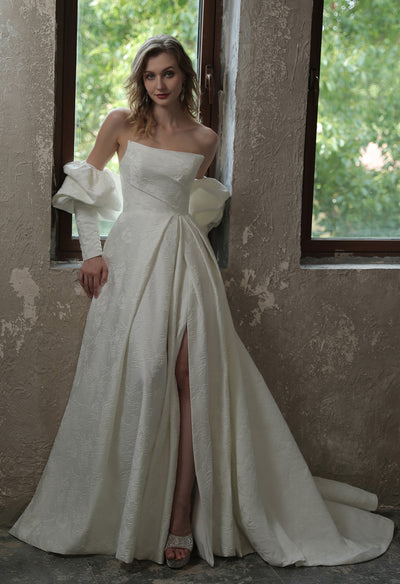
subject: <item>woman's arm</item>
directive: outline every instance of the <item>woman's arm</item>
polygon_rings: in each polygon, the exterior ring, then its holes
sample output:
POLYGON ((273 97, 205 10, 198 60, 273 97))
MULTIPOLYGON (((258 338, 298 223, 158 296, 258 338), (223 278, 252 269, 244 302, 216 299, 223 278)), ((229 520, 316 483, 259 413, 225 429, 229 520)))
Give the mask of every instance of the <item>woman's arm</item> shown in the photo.
POLYGON ((98 133, 95 144, 86 161, 100 170, 103 170, 105 166, 119 148, 119 138, 126 126, 127 114, 127 110, 120 108, 111 111, 105 119, 98 133))
MULTIPOLYGON (((118 149, 119 145, 119 136, 123 127, 126 122, 126 111, 117 109, 109 113, 101 127, 98 133, 95 144, 86 161, 99 170, 103 170, 107 163, 118 149)), ((100 291, 100 287, 106 283, 108 275, 108 267, 101 254, 84 261, 81 267, 79 277, 80 283, 88 296, 97 298, 100 291)), ((78 213, 84 213, 84 210, 76 209, 78 222, 78 213)))

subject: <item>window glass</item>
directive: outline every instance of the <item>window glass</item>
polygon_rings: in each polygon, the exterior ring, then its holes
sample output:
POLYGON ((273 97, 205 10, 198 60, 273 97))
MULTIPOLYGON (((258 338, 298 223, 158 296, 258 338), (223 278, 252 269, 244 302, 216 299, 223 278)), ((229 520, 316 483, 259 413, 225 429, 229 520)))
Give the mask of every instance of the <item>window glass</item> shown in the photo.
MULTIPOLYGON (((115 107, 128 106, 123 85, 130 72, 130 65, 139 47, 148 37, 163 33, 170 34, 179 38, 192 60, 195 70, 197 69, 197 47, 199 0, 145 0, 132 2, 131 0, 78 0, 78 36, 75 116, 75 148, 74 159, 85 160, 93 146, 97 131, 108 112, 115 107)), ((110 223, 100 222, 101 235, 107 235, 111 227, 110 223)), ((118 171, 118 161, 116 155, 108 165, 113 170, 118 171)), ((73 220, 72 233, 73 237, 78 237, 75 221, 73 220)))
POLYGON ((400 238, 400 184, 399 180, 400 162, 400 12, 397 0, 337 0, 324 3, 317 133, 312 234, 314 238, 400 238))

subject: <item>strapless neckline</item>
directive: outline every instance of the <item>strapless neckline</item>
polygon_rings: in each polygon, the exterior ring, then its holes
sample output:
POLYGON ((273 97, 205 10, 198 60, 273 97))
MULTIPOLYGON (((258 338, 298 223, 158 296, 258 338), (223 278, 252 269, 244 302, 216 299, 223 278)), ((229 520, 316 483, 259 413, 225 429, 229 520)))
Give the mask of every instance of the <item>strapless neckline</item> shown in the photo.
POLYGON ((205 158, 204 155, 198 153, 183 151, 179 151, 167 149, 152 147, 133 140, 128 140, 127 148, 122 158, 119 162, 120 166, 125 159, 128 151, 130 143, 131 144, 147 149, 160 152, 177 154, 184 155, 188 155, 202 158, 203 159, 205 158))

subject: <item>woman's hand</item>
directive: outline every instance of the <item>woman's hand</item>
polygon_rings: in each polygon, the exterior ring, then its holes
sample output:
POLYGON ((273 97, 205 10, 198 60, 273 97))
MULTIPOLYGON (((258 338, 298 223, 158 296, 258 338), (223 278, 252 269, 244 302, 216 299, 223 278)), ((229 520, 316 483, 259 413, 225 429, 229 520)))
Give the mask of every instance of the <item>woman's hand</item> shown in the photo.
POLYGON ((79 281, 89 298, 93 297, 97 298, 99 294, 99 288, 106 283, 108 275, 108 270, 107 265, 102 256, 98 256, 91 258, 84 261, 81 267, 79 277, 79 281))

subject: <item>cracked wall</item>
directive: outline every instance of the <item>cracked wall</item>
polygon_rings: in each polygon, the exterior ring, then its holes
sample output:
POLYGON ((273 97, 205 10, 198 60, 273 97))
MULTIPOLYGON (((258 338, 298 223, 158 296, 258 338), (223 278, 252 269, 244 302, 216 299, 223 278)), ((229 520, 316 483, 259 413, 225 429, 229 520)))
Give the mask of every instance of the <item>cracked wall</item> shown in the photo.
POLYGON ((28 268, 26 267, 22 269, 16 268, 12 269, 9 282, 11 294, 10 301, 8 307, 11 308, 13 313, 18 312, 16 318, 9 320, 1 317, 0 324, 0 355, 3 359, 5 346, 10 347, 14 346, 16 355, 19 355, 22 346, 26 335, 31 331, 38 319, 36 303, 36 299, 39 295, 39 287, 32 278, 28 268), (19 297, 23 302, 17 302, 19 297))
MULTIPOLYGON (((223 275, 237 330, 257 363, 315 474, 346 480, 378 492, 385 504, 399 504, 399 374, 397 348, 400 328, 398 304, 399 270, 305 270, 300 267, 299 233, 307 69, 312 1, 308 0, 229 0, 225 9, 226 49, 237 55, 237 78, 234 58, 225 58, 225 95, 220 97, 226 120, 222 130, 220 175, 232 188, 229 264, 223 275)), ((11 523, 30 499, 48 455, 70 391, 89 302, 79 287, 76 270, 49 268, 54 78, 55 0, 2 0, 0 7, 0 122, 2 131, 0 177, 0 227, 5 248, 1 257, 0 314, 1 404, 0 466, 1 470, 0 517, 3 524, 11 523)))

